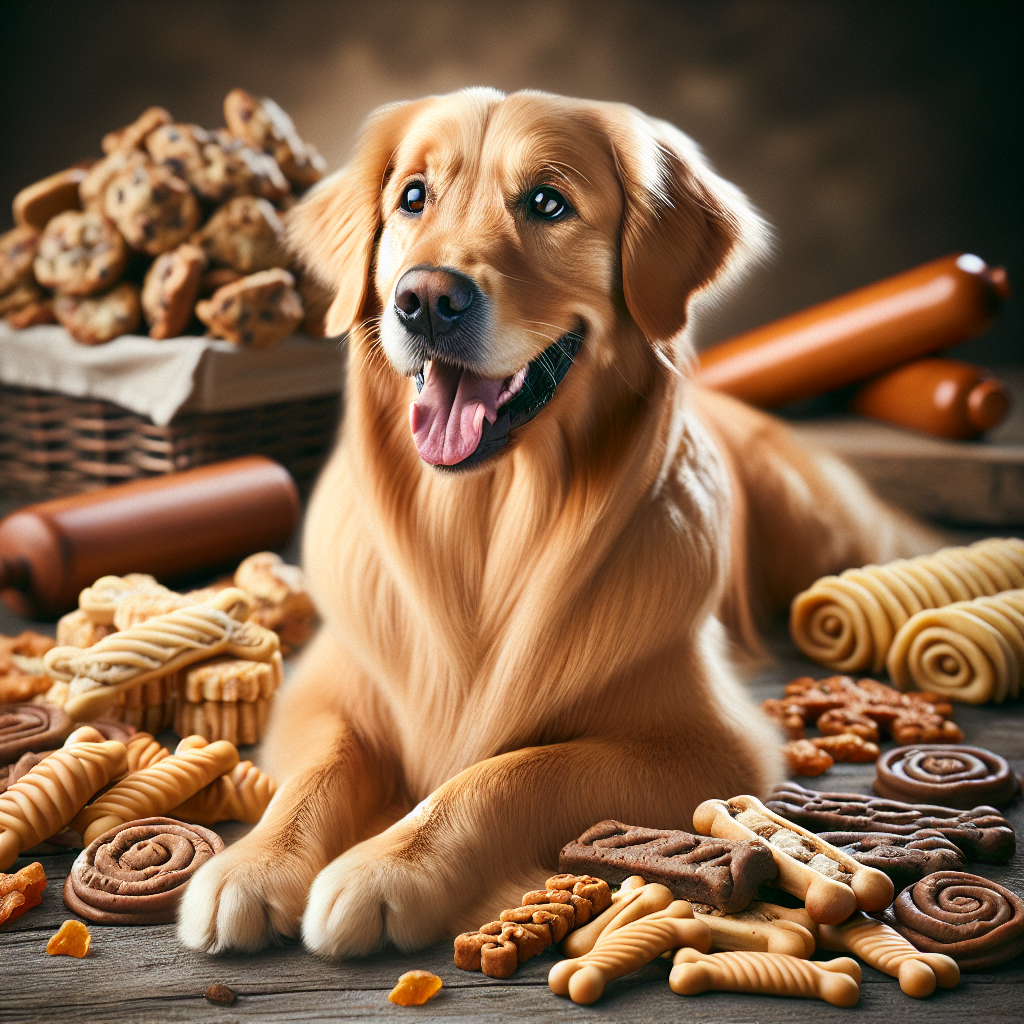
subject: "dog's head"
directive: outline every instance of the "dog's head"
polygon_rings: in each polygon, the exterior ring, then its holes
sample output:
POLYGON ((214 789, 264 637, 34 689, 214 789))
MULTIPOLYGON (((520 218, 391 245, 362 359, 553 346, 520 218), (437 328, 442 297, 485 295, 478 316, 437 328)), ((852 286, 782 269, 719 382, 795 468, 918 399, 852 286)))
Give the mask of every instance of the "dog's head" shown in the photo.
POLYGON ((678 130, 624 105, 579 101, 529 91, 506 96, 492 90, 476 89, 382 108, 370 118, 351 163, 319 186, 290 216, 291 236, 305 263, 337 293, 326 320, 333 336, 365 325, 367 342, 381 347, 395 373, 415 381, 418 392, 409 412, 412 438, 422 460, 434 466, 462 468, 479 464, 504 446, 510 434, 550 402, 579 426, 595 423, 594 396, 622 386, 645 395, 654 373, 668 373, 689 354, 680 338, 694 294, 706 294, 761 250, 765 228, 739 191, 712 173, 697 147, 678 130))

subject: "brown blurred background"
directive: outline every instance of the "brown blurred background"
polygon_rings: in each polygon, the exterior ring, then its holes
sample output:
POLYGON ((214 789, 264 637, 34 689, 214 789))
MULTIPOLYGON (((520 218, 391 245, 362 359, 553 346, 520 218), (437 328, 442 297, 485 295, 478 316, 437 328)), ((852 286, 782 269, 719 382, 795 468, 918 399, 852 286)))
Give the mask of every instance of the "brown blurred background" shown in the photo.
MULTIPOLYGON (((379 103, 482 83, 507 90, 527 87, 629 103, 678 125, 701 143, 720 172, 744 188, 777 230, 776 258, 701 326, 700 339, 708 343, 956 249, 1006 265, 1019 295, 1024 289, 1021 202, 1022 159, 1021 4, 1014 2, 865 2, 861 0, 706 0, 700 3, 523 1, 494 4, 446 0, 368 4, 311 0, 171 0, 119 2, 0 0, 0 196, 6 197, 0 231, 11 225, 7 200, 21 187, 85 155, 99 155, 101 134, 129 122, 148 104, 165 105, 177 119, 213 127, 222 123, 221 98, 234 85, 277 99, 334 168, 345 161, 362 118, 379 103)), ((991 364, 1024 362, 1019 299, 986 337, 962 347, 959 356, 991 364)))

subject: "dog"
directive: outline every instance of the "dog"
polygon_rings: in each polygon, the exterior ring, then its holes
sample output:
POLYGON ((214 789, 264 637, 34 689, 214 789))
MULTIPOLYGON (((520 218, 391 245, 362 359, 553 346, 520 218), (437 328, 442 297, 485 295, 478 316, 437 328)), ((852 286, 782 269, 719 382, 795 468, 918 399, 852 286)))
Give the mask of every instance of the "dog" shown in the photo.
POLYGON ((841 463, 801 448, 780 421, 690 384, 688 329, 696 311, 764 252, 768 229, 740 192, 713 172, 695 144, 675 128, 626 106, 524 92, 469 91, 381 108, 370 119, 350 163, 291 211, 289 231, 304 264, 334 290, 328 333, 349 337, 346 410, 338 444, 319 479, 308 510, 302 560, 324 622, 278 700, 265 747, 280 789, 255 830, 196 872, 180 906, 179 937, 194 950, 254 950, 299 933, 310 950, 336 958, 371 953, 389 942, 407 951, 482 924, 556 870, 559 848, 601 819, 692 830, 692 810, 705 798, 767 793, 781 777, 778 734, 746 694, 731 654, 758 651, 757 623, 822 574, 936 548, 935 536, 877 500, 841 463))

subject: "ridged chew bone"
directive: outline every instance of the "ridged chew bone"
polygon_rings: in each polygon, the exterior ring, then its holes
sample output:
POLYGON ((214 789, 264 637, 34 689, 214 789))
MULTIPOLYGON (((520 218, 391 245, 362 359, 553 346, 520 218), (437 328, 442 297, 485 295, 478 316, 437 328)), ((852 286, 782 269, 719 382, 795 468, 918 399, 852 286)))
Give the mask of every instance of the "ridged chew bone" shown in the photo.
POLYGON ((29 849, 67 826, 90 797, 127 770, 125 746, 115 740, 100 743, 86 742, 76 743, 49 755, 0 795, 0 871, 7 870, 22 850, 29 849))
POLYGON ((678 899, 663 910, 634 921, 613 932, 602 936, 592 950, 584 956, 559 962, 550 970, 548 978, 549 986, 555 994, 570 997, 575 1003, 590 1004, 599 999, 608 982, 637 970, 667 950, 685 946, 707 951, 711 946, 711 932, 706 924, 693 918, 689 903, 678 899))
POLYGON ((231 820, 253 824, 259 821, 276 791, 276 781, 254 766, 251 761, 243 761, 238 763, 232 771, 215 780, 169 812, 170 817, 201 825, 209 825, 231 820))
POLYGON ((667 887, 658 883, 651 883, 616 894, 611 906, 602 913, 568 935, 561 944, 562 952, 571 957, 581 957, 590 951, 601 938, 636 920, 666 908, 675 901, 675 897, 667 887))
POLYGON ((763 902, 754 902, 744 911, 733 914, 723 914, 709 907, 704 908, 711 913, 703 913, 698 907, 694 907, 694 917, 707 923, 712 932, 712 949, 716 951, 749 951, 779 953, 806 959, 811 957, 817 946, 818 926, 803 909, 783 907, 763 902))
POLYGON ((669 980, 671 989, 679 995, 693 995, 712 990, 821 999, 835 1006, 848 1007, 856 1005, 859 999, 860 968, 852 958, 843 957, 824 962, 815 962, 781 954, 754 952, 727 952, 705 955, 693 949, 683 948, 676 954, 669 980))
POLYGON ((937 984, 945 988, 955 987, 960 981, 960 969, 952 958, 943 954, 921 952, 889 926, 858 911, 845 921, 837 925, 822 925, 819 933, 821 949, 852 953, 873 967, 898 979, 902 992, 915 998, 925 998, 935 990, 937 984))

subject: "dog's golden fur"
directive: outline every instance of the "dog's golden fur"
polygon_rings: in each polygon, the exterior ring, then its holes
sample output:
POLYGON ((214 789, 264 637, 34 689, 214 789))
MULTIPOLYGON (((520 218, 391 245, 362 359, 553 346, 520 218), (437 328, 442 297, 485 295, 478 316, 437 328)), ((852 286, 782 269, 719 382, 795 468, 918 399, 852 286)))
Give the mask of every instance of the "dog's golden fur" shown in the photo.
POLYGON ((300 931, 309 948, 328 955, 366 954, 388 940, 408 950, 488 920, 556 868, 559 847, 602 818, 685 829, 703 798, 766 792, 779 777, 778 736, 747 697, 728 658, 724 620, 738 643, 755 649, 754 616, 776 609, 819 574, 929 548, 934 538, 880 503, 840 464, 800 448, 779 421, 688 385, 686 326, 696 301, 721 285, 763 247, 764 227, 736 189, 713 174, 686 136, 627 107, 528 93, 470 91, 382 109, 372 117, 351 163, 295 210, 291 229, 305 261, 338 291, 328 321, 333 333, 351 330, 346 412, 340 442, 319 482, 308 513, 303 560, 325 622, 278 701, 267 748, 280 789, 259 826, 194 876, 181 907, 179 934, 194 949, 252 949, 300 931), (492 311, 477 367, 491 377, 510 375, 578 323, 585 341, 549 405, 496 455, 466 473, 439 472, 420 459, 410 433, 408 407, 416 392, 384 323, 401 273, 423 264, 457 269, 477 282, 492 311), (516 197, 543 183, 560 189, 579 215, 550 225, 525 219, 516 197), (419 218, 398 211, 400 190, 415 175, 427 181, 429 209, 419 218))

